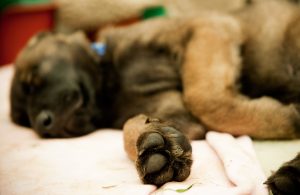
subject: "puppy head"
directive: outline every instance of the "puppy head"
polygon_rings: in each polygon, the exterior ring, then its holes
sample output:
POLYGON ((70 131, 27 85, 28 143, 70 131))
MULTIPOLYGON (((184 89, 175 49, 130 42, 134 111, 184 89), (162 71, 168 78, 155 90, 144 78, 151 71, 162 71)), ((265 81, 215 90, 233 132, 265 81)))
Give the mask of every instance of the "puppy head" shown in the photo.
POLYGON ((11 92, 11 115, 14 121, 21 124, 21 121, 28 119, 30 126, 40 135, 44 137, 67 137, 83 135, 92 131, 96 128, 94 121, 99 121, 101 117, 101 113, 97 108, 95 97, 96 92, 101 84, 101 74, 97 69, 99 60, 96 54, 90 49, 88 41, 82 33, 76 33, 68 36, 64 35, 57 35, 49 33, 43 33, 37 35, 30 40, 27 45, 19 55, 16 60, 16 70, 13 81, 11 92), (23 113, 22 117, 19 113, 23 113))

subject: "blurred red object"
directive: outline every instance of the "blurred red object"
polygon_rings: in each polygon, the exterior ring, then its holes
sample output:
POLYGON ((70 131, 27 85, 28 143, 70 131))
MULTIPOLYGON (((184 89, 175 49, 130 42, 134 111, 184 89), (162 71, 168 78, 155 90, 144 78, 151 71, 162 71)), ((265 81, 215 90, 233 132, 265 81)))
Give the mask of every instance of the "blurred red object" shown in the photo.
POLYGON ((52 3, 48 3, 46 4, 24 5, 19 5, 11 6, 3 11, 0 15, 0 66, 6 64, 14 62, 17 55, 20 50, 33 35, 39 31, 50 30, 53 28, 54 23, 54 19, 55 5, 52 3))

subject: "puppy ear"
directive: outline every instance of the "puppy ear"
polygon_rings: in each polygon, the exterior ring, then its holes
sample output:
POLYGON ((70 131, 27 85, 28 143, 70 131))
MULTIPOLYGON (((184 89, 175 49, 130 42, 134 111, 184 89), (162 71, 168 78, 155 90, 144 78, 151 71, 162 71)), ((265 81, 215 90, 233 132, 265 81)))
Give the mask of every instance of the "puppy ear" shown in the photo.
POLYGON ((32 55, 28 55, 28 51, 29 52, 39 43, 47 37, 48 37, 53 34, 52 33, 48 31, 43 31, 45 32, 40 32, 36 34, 28 40, 27 44, 20 50, 14 61, 14 64, 15 62, 17 68, 22 68, 27 67, 22 64, 26 64, 30 59, 32 55))
POLYGON ((40 32, 35 35, 31 38, 29 40, 27 43, 26 47, 32 47, 37 44, 40 40, 44 39, 44 38, 49 36, 53 34, 49 31, 43 31, 41 32, 40 32))
POLYGON ((72 34, 68 37, 67 36, 67 41, 71 44, 78 47, 78 46, 82 48, 98 63, 100 60, 99 56, 92 50, 91 46, 91 42, 83 31, 78 31, 72 34))
POLYGON ((69 42, 73 43, 82 44, 80 45, 85 45, 90 42, 89 40, 83 31, 77 31, 75 32, 68 37, 67 38, 69 42))

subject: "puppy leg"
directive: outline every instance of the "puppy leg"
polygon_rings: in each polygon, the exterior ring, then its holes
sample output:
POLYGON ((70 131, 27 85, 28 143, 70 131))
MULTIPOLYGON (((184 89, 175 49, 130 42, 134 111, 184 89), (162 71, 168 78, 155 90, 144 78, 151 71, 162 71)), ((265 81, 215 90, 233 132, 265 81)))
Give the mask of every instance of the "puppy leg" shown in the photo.
POLYGON ((198 117, 203 123, 213 130, 225 132, 235 135, 249 135, 254 138, 263 139, 294 138, 300 136, 300 117, 294 105, 283 105, 278 101, 268 97, 264 97, 252 100, 240 94, 236 83, 239 77, 240 71, 239 47, 241 43, 241 33, 229 27, 225 28, 207 25, 196 29, 192 38, 187 46, 182 69, 183 73, 183 79, 184 97, 188 107, 194 115, 198 117))
POLYGON ((127 121, 124 127, 124 139, 125 149, 131 159, 135 162, 138 173, 142 181, 147 184, 153 184, 159 186, 169 181, 183 181, 189 176, 192 163, 192 149, 188 139, 183 133, 166 123, 162 122, 158 119, 148 117, 144 115, 139 115, 127 121))
POLYGON ((276 171, 273 175, 269 177, 266 183, 274 195, 293 195, 300 194, 300 152, 294 159, 286 163, 276 171))
POLYGON ((192 151, 189 139, 204 138, 205 134, 205 130, 201 125, 188 111, 184 105, 181 92, 174 90, 170 90, 147 96, 146 99, 141 100, 141 102, 146 102, 141 113, 145 113, 148 115, 137 115, 126 122, 123 128, 124 132, 124 137, 125 149, 131 159, 136 163, 136 167, 140 177, 144 183, 153 184, 160 186, 169 181, 183 181, 189 176, 192 162, 191 155, 192 151))

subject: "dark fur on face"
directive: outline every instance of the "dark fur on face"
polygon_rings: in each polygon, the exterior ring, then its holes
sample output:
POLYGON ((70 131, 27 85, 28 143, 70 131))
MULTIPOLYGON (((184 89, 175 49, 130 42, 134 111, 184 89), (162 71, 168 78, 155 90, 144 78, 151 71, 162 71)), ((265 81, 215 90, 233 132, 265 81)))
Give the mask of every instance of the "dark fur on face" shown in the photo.
POLYGON ((88 42, 82 34, 76 33, 70 36, 56 35, 49 33, 43 33, 36 36, 30 41, 25 49, 21 52, 16 61, 16 69, 11 90, 11 116, 13 121, 19 124, 32 127, 40 135, 46 137, 65 137, 76 136, 88 133, 94 130, 103 120, 103 114, 99 108, 102 103, 101 99, 96 101, 96 97, 102 90, 102 69, 98 66, 99 60, 97 55, 93 53, 89 48, 88 42))

